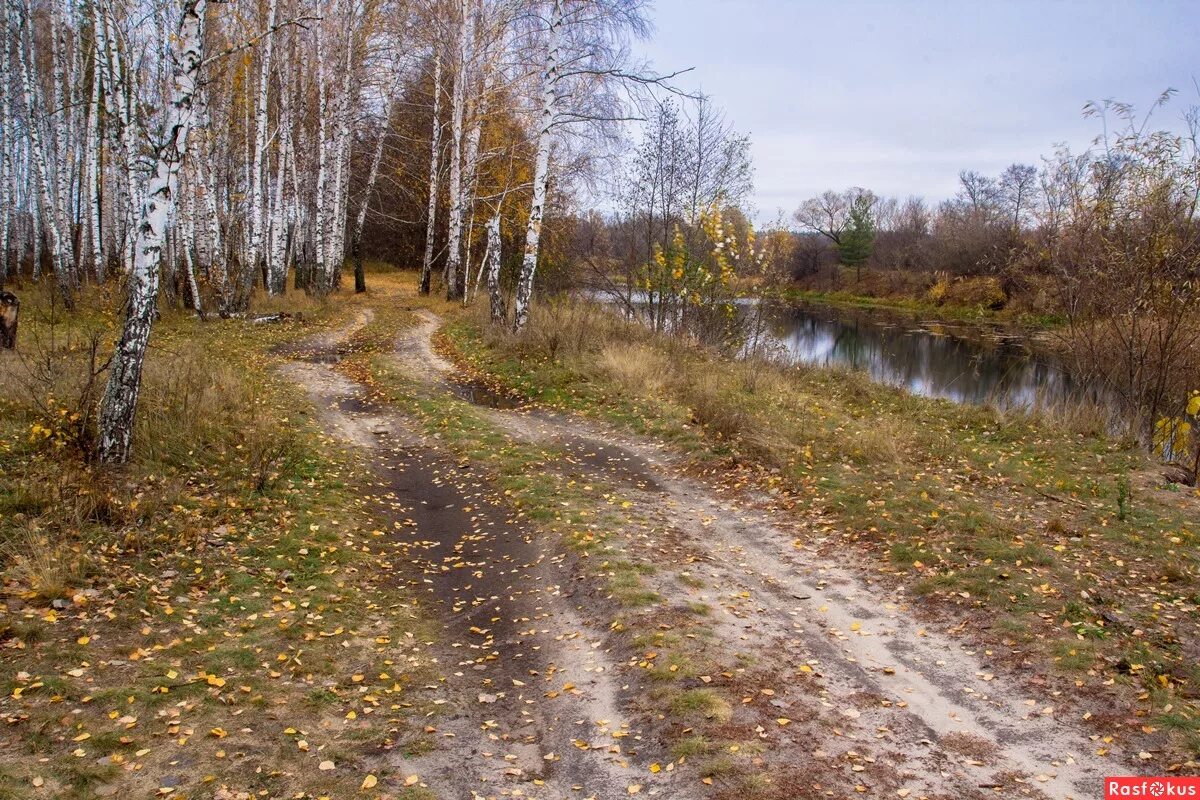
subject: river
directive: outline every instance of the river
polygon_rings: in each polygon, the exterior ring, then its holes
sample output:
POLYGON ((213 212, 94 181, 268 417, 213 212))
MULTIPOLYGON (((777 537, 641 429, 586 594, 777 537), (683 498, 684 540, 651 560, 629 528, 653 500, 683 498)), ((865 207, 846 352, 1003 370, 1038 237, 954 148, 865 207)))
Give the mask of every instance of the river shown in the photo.
MULTIPOLYGON (((765 315, 765 344, 792 363, 863 370, 878 382, 898 386, 912 393, 967 404, 990 404, 1006 408, 1033 408, 1070 400, 1098 400, 1082 391, 1058 358, 1022 329, 991 324, 938 322, 887 309, 866 309, 822 303, 776 304, 761 307, 765 315)), ((758 303, 748 299, 738 302, 742 314, 752 314, 758 303)), ((587 293, 600 302, 613 302, 613 296, 601 290, 587 293)), ((635 291, 632 305, 642 306, 645 296, 635 291)))
POLYGON ((972 404, 989 403, 1005 407, 1034 407, 1047 402, 1058 402, 1079 394, 1065 367, 1048 351, 1019 330, 982 324, 930 322, 881 309, 868 310, 812 303, 796 305, 779 305, 766 309, 769 338, 794 363, 845 367, 866 371, 875 381, 899 386, 915 394, 972 404))

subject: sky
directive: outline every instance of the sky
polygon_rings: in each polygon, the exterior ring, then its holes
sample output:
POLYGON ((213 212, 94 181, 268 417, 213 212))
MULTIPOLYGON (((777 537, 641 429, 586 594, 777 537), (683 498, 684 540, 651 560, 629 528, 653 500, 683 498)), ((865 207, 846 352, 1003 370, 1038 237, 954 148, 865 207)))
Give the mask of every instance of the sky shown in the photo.
POLYGON ((936 202, 954 194, 960 169, 996 174, 1013 161, 1037 164, 1060 143, 1083 149, 1102 128, 1081 114, 1086 101, 1113 98, 1146 110, 1163 90, 1174 87, 1181 93, 1155 117, 1160 128, 1176 128, 1186 106, 1200 104, 1193 78, 1200 79, 1200 2, 1152 2, 968 0, 896 0, 892 2, 755 0, 656 0, 650 10, 656 30, 633 47, 663 73, 694 66, 677 84, 711 95, 737 129, 751 135, 756 173, 754 204, 759 218, 774 218, 777 208, 789 216, 802 200, 826 190, 860 185, 883 195, 919 195, 936 202))

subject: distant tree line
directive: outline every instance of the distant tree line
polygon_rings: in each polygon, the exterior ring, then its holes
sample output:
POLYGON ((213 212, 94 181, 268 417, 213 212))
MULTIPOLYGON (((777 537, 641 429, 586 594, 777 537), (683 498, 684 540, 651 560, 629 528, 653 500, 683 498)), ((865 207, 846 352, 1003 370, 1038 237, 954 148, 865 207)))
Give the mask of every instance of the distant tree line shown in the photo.
POLYGON ((1038 222, 1042 199, 1042 173, 1033 165, 1014 163, 994 178, 969 169, 959 173, 959 188, 955 196, 934 206, 921 197, 896 198, 877 195, 869 189, 854 187, 841 191, 827 191, 802 203, 793 216, 796 225, 795 244, 788 261, 789 272, 796 278, 814 275, 824 268, 841 263, 852 267, 947 273, 954 275, 1003 274, 1015 255, 1029 242, 1029 234, 1038 222))

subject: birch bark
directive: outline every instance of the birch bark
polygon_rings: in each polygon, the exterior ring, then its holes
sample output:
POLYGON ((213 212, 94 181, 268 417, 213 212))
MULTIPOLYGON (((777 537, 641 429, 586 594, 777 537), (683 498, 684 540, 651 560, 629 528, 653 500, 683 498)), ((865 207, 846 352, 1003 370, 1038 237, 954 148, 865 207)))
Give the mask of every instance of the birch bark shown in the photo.
POLYGON ((135 256, 130 282, 130 292, 122 333, 116 344, 110 365, 109 376, 99 410, 99 458, 106 463, 125 463, 129 457, 133 439, 134 419, 140 390, 144 360, 154 318, 160 266, 166 223, 176 200, 179 167, 185 156, 188 136, 193 120, 193 105, 199 73, 203 62, 206 0, 184 0, 182 12, 171 46, 173 80, 163 139, 156 144, 153 168, 139 215, 134 252, 135 256))
MULTIPOLYGON (((481 94, 477 97, 470 127, 466 139, 464 191, 471 213, 467 225, 467 238, 463 271, 463 284, 462 301, 465 305, 470 301, 472 290, 470 278, 470 256, 472 249, 472 236, 475 225, 475 213, 480 155, 479 151, 484 121, 486 117, 490 96, 494 86, 494 72, 491 64, 485 61, 482 67, 485 73, 481 94)), ((485 268, 481 263, 480 272, 485 268)), ((479 279, 477 275, 476 285, 479 279)))
POLYGON ((316 48, 318 67, 317 79, 318 89, 319 124, 316 144, 318 163, 315 192, 315 212, 314 227, 315 263, 314 270, 315 288, 318 294, 324 294, 331 288, 326 281, 326 200, 327 166, 326 162, 327 134, 326 114, 325 113, 327 95, 324 70, 322 38, 319 34, 316 39, 316 48))
MULTIPOLYGON (((269 85, 274 37, 268 35, 262 45, 262 54, 255 117, 255 144, 251 177, 251 209, 250 242, 247 267, 256 275, 260 270, 265 248, 265 221, 266 207, 265 186, 267 179, 264 169, 267 145, 269 85)), ((270 0, 268 7, 267 30, 272 30, 276 24, 277 0, 270 0)), ((265 281, 270 292, 270 277, 265 281)))
POLYGON ((224 256, 215 176, 216 148, 207 96, 208 90, 202 87, 197 91, 198 124, 205 132, 205 143, 196 173, 199 191, 203 194, 205 218, 208 224, 209 245, 208 258, 208 271, 211 285, 216 293, 218 312, 223 318, 230 312, 230 301, 227 263, 224 256))
POLYGON ((490 315, 493 323, 500 323, 506 319, 507 313, 505 302, 500 285, 501 253, 500 224, 500 213, 498 209, 487 225, 487 250, 485 256, 487 272, 487 284, 490 301, 490 315))
POLYGON ((181 221, 181 229, 178 237, 178 246, 183 251, 189 295, 191 306, 197 315, 203 319, 204 315, 196 273, 196 268, 194 256, 195 228, 195 193, 189 192, 183 196, 179 217, 181 221))
POLYGON ((281 294, 286 290, 287 266, 285 258, 285 213, 286 201, 285 194, 287 167, 292 157, 291 118, 288 92, 285 90, 280 92, 281 110, 280 120, 281 132, 281 141, 278 159, 274 194, 271 203, 270 242, 270 250, 267 263, 267 291, 271 294, 281 294))
POLYGON ((420 294, 429 295, 436 236, 436 221, 439 191, 441 123, 440 118, 441 83, 441 55, 436 53, 434 61, 433 96, 433 104, 429 182, 429 192, 424 256, 419 287, 420 294))
POLYGON ((523 259, 514 301, 514 330, 518 332, 524 328, 528 320, 539 251, 541 230, 545 211, 552 130, 557 115, 557 99, 556 95, 559 67, 559 36, 565 21, 564 0, 554 0, 542 78, 542 107, 538 133, 533 191, 526 233, 523 259))
POLYGON ((381 160, 388 131, 395 94, 395 87, 388 96, 383 116, 383 121, 373 154, 367 181, 356 218, 353 231, 352 248, 355 276, 355 293, 366 292, 365 275, 361 251, 362 237, 366 218, 375 185, 377 181, 381 160))
POLYGON ((14 148, 10 143, 11 129, 11 106, 10 43, 13 38, 10 34, 9 3, 0 4, 0 30, 4 31, 3 41, 0 41, 0 286, 6 281, 8 272, 10 237, 10 221, 16 207, 15 170, 13 155, 14 148))
POLYGON ((453 79, 451 116, 451 129, 448 238, 446 263, 444 273, 446 296, 448 300, 455 300, 460 298, 458 277, 461 265, 461 249, 463 210, 462 156, 463 152, 463 131, 469 63, 469 49, 468 18, 465 0, 458 0, 456 67, 453 79))
POLYGON ((336 288, 340 280, 341 269, 344 253, 346 213, 348 194, 348 179, 351 139, 352 90, 353 26, 356 8, 352 2, 347 18, 344 42, 345 56, 338 107, 336 136, 334 144, 334 183, 331 202, 330 229, 327 242, 328 248, 326 255, 326 287, 336 288))
POLYGON ((93 44, 93 73, 89 104, 87 144, 85 157, 87 161, 86 188, 89 238, 93 271, 97 282, 103 282, 105 275, 105 262, 102 221, 101 152, 101 86, 102 62, 98 45, 93 44))
MULTIPOLYGON (((56 176, 50 165, 38 111, 43 108, 40 93, 37 89, 32 68, 34 54, 29 39, 33 31, 27 31, 27 35, 19 51, 20 75, 28 122, 29 152, 38 185, 41 222, 48 244, 58 289, 64 303, 69 310, 74 308, 74 288, 65 250, 67 243, 60 227, 60 217, 56 210, 55 195, 56 176)), ((30 3, 26 0, 24 8, 18 11, 14 0, 10 6, 11 15, 21 19, 21 14, 32 17, 30 3)), ((35 247, 35 275, 39 266, 35 247)))
POLYGON ((105 5, 98 5, 97 11, 102 23, 97 29, 97 34, 108 56, 108 80, 105 84, 106 102, 116 121, 116 126, 123 156, 121 189, 125 196, 121 205, 124 210, 121 233, 123 270, 129 271, 134 261, 134 221, 137 210, 140 206, 140 192, 135 171, 136 157, 135 128, 129 94, 131 89, 117 27, 105 5))
POLYGON ((52 194, 54 203, 53 212, 63 249, 62 257, 65 269, 69 271, 69 284, 73 292, 77 283, 71 233, 72 227, 70 215, 71 135, 69 120, 72 107, 71 86, 66 74, 66 43, 67 27, 64 20, 60 19, 59 10, 52 5, 50 12, 52 39, 51 53, 52 69, 52 84, 50 96, 50 106, 47 110, 52 121, 52 136, 48 143, 51 148, 47 155, 47 160, 54 173, 55 182, 52 194))

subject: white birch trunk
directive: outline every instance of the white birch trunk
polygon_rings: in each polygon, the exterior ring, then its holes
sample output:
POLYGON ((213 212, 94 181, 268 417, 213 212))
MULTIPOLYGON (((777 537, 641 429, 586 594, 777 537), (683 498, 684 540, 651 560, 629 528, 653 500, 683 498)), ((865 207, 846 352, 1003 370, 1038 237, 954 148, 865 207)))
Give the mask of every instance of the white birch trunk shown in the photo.
POLYGON ((41 199, 39 194, 31 203, 29 219, 30 219, 28 238, 30 239, 33 262, 32 269, 33 279, 36 283, 41 279, 42 245, 43 238, 42 231, 41 199))
POLYGON ((12 128, 11 105, 10 42, 13 38, 10 34, 9 4, 4 2, 0 6, 0 28, 4 33, 0 46, 0 286, 6 281, 8 276, 10 237, 10 221, 16 208, 16 176, 13 152, 15 148, 10 141, 12 128))
POLYGON ((277 166, 275 189, 271 207, 270 241, 270 251, 267 264, 267 291, 271 294, 281 294, 286 290, 287 268, 285 257, 286 235, 285 210, 286 206, 285 190, 288 164, 292 156, 291 121, 290 108, 286 91, 282 91, 280 97, 282 106, 281 111, 281 140, 277 166))
POLYGON ((541 230, 545 211, 552 129, 556 120, 559 47, 559 34, 565 22, 563 0, 554 0, 552 17, 548 34, 546 56, 542 79, 542 109, 539 122, 533 190, 522 264, 517 286, 514 304, 514 330, 520 332, 528 322, 539 251, 541 230))
MULTIPOLYGON (((255 117, 255 145, 252 171, 250 177, 251 211, 250 240, 247 265, 254 275, 259 271, 265 248, 265 218, 266 210, 264 161, 267 141, 269 86, 274 36, 269 34, 262 43, 262 58, 255 117)), ((267 30, 272 30, 276 21, 277 0, 269 0, 267 30)))
POLYGON ((99 456, 104 463, 125 463, 130 456, 136 408, 141 386, 142 370, 154 316, 166 222, 176 201, 179 168, 186 152, 187 139, 192 122, 194 96, 203 58, 206 0, 185 0, 180 20, 171 48, 173 80, 163 139, 157 144, 153 169, 139 215, 136 234, 135 259, 131 272, 130 293, 122 334, 116 344, 110 365, 109 376, 99 410, 99 456))
POLYGON ((465 0, 458 0, 457 60, 452 89, 448 235, 447 252, 444 279, 447 300, 459 299, 459 276, 462 254, 463 190, 462 158, 463 152, 463 132, 469 64, 469 45, 468 18, 465 0))
POLYGON ((72 103, 70 85, 66 72, 66 21, 59 19, 59 11, 52 6, 50 14, 52 37, 51 55, 52 59, 52 90, 50 95, 52 127, 52 150, 48 155, 55 173, 55 186, 53 191, 55 219, 64 249, 63 258, 70 272, 70 284, 74 287, 77 277, 72 246, 70 205, 71 143, 69 120, 72 103))
POLYGON ((314 245, 315 252, 314 257, 313 275, 309 278, 318 284, 313 287, 320 295, 329 291, 331 287, 327 282, 326 269, 326 202, 327 166, 326 162, 327 134, 327 125, 325 112, 327 95, 323 66, 323 55, 322 38, 319 34, 316 39, 316 48, 318 68, 318 91, 319 125, 316 145, 318 160, 318 168, 315 191, 314 245))
POLYGON ((93 56, 93 74, 89 110, 87 144, 85 158, 87 159, 86 192, 88 211, 88 227, 91 250, 92 267, 97 281, 102 283, 106 267, 103 243, 101 173, 101 126, 100 122, 101 104, 100 86, 102 62, 99 53, 99 47, 95 45, 93 56))
POLYGON ((228 270, 223 248, 215 176, 216 151, 207 99, 207 89, 202 88, 197 91, 198 123, 206 133, 203 155, 196 171, 197 181, 204 200, 205 218, 208 224, 209 252, 208 272, 210 284, 217 295, 218 313, 223 316, 229 313, 230 297, 229 293, 228 270))
POLYGON ((182 191, 179 211, 180 229, 177 237, 177 247, 182 250, 186 272, 185 277, 187 281, 192 309, 203 319, 204 315, 196 273, 196 228, 195 223, 197 202, 195 191, 182 191))
POLYGON ((363 231, 370 203, 377 180, 390 122, 395 95, 394 86, 384 107, 383 121, 373 154, 366 185, 364 189, 353 229, 352 251, 355 273, 355 292, 360 293, 366 290, 361 248, 363 231))
POLYGON ((487 273, 487 282, 490 304, 490 313, 492 322, 498 324, 504 321, 507 315, 504 299, 500 286, 501 252, 500 224, 501 220, 499 208, 487 224, 487 249, 485 255, 485 261, 487 273))
MULTIPOLYGON (((494 84, 494 73, 490 64, 484 63, 485 74, 481 94, 477 99, 471 125, 466 138, 464 193, 471 211, 467 228, 467 240, 465 250, 464 280, 465 284, 462 300, 465 306, 470 300, 472 293, 470 278, 470 255, 473 245, 472 238, 475 225, 475 212, 480 156, 479 150, 484 122, 486 118, 489 100, 494 84)), ((484 269, 484 263, 481 262, 480 275, 484 269)), ((480 276, 476 276, 475 284, 479 283, 480 276)), ((485 253, 484 262, 487 258, 485 253)))
MULTIPOLYGON (((288 164, 291 189, 286 210, 287 242, 284 257, 284 281, 289 265, 295 265, 298 278, 300 269, 296 255, 300 239, 307 227, 307 206, 301 204, 301 186, 298 154, 304 151, 303 128, 296 131, 294 140, 292 131, 289 125, 288 136, 288 147, 289 155, 288 164)), ((299 107, 300 117, 304 118, 304 108, 303 93, 297 98, 288 99, 289 119, 294 113, 293 99, 299 107)))
POLYGON ((120 238, 123 253, 122 264, 125 270, 130 269, 134 259, 134 216, 140 205, 140 192, 134 168, 136 161, 135 127, 128 95, 129 88, 128 77, 115 23, 105 5, 97 4, 96 12, 100 20, 96 32, 100 46, 107 52, 108 70, 108 80, 105 84, 106 103, 115 120, 123 158, 120 186, 123 196, 120 238))
POLYGON ((352 6, 347 20, 345 36, 345 56, 337 117, 338 124, 334 144, 334 183, 330 208, 330 229, 327 241, 326 268, 326 287, 333 288, 337 286, 345 251, 345 228, 347 212, 349 163, 351 146, 352 82, 353 28, 354 7, 352 6))
POLYGON ((441 57, 439 53, 435 57, 433 87, 433 103, 429 181, 429 194, 424 255, 419 290, 421 294, 429 295, 436 234, 436 221, 439 189, 441 124, 440 117, 441 82, 441 57))

